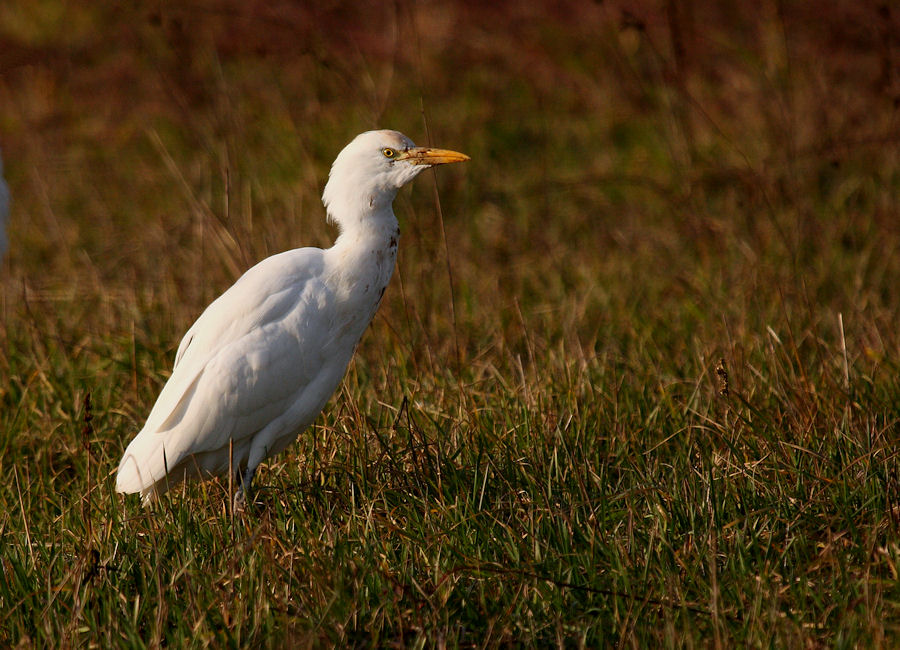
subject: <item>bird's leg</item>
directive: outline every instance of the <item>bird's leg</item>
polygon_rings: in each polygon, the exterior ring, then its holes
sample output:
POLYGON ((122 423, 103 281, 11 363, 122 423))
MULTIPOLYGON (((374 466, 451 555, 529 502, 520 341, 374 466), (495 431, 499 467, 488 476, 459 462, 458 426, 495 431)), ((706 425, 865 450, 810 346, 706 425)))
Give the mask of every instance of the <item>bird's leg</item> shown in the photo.
POLYGON ((235 511, 243 511, 247 505, 248 501, 252 504, 252 481, 256 471, 256 467, 248 467, 242 474, 238 471, 238 480, 239 486, 233 497, 233 505, 235 511))

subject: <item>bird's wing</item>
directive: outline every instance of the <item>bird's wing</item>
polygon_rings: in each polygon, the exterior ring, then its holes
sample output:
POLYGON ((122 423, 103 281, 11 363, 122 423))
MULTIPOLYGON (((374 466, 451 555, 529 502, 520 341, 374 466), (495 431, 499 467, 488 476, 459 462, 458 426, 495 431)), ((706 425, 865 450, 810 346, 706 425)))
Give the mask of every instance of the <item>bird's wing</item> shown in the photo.
POLYGON ((299 249, 268 258, 250 270, 206 309, 181 342, 173 373, 160 394, 143 429, 130 444, 120 465, 117 489, 128 492, 146 488, 189 455, 227 448, 229 443, 251 436, 288 409, 333 358, 330 348, 335 312, 333 297, 322 279, 324 263, 320 249, 299 249))
POLYGON ((324 270, 323 250, 315 248, 303 248, 292 250, 266 258, 248 270, 227 290, 208 306, 183 337, 176 353, 173 370, 177 369, 187 355, 191 364, 265 324, 278 319, 292 306, 291 298, 303 293, 307 286, 318 282, 324 270))

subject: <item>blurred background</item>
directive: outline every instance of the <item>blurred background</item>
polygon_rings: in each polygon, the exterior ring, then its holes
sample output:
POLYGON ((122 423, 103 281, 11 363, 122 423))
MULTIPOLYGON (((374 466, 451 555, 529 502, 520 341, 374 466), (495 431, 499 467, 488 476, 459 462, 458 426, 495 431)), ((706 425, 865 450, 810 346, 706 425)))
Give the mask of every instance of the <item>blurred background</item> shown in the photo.
MULTIPOLYGON (((418 141, 465 150, 474 160, 464 170, 441 174, 438 181, 460 318, 483 319, 482 311, 518 304, 536 319, 571 320, 566 330, 587 346, 607 315, 638 301, 650 312, 687 296, 714 322, 720 309, 743 321, 763 290, 782 292, 779 308, 801 291, 807 304, 831 303, 841 311, 897 322, 897 219, 900 10, 879 2, 727 3, 705 2, 402 2, 386 4, 198 1, 179 3, 7 1, 0 8, 0 143, 14 200, 8 257, 2 278, 7 319, 20 312, 23 291, 43 300, 77 300, 72 329, 113 334, 119 321, 136 320, 140 329, 156 329, 147 308, 162 304, 180 328, 245 268, 263 256, 297 245, 326 245, 334 235, 323 222, 319 198, 331 160, 356 133, 371 128, 397 128, 418 141), (141 307, 118 316, 124 294, 141 307)), ((441 335, 448 299, 447 256, 429 188, 419 186, 398 205, 405 237, 401 266, 426 330, 441 335)), ((867 345, 882 350, 885 344, 873 334, 867 345)))

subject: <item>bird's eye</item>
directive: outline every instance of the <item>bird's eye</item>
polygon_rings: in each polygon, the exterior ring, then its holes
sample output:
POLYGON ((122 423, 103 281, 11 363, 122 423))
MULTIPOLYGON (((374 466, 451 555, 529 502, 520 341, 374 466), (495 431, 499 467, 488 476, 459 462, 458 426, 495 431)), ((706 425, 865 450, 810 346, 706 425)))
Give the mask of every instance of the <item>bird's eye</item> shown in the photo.
POLYGON ((386 158, 390 159, 394 158, 397 154, 397 153, 394 149, 390 148, 384 148, 382 151, 383 156, 386 158))

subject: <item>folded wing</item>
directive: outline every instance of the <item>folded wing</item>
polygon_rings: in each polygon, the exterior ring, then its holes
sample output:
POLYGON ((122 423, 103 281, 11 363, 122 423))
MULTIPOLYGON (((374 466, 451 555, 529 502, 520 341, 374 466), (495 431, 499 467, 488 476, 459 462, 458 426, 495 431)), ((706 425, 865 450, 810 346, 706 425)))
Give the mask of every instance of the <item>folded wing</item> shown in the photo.
POLYGON ((181 341, 172 375, 159 395, 144 427, 127 448, 117 473, 117 492, 151 494, 165 491, 168 485, 198 474, 222 474, 232 460, 237 467, 246 462, 253 436, 275 421, 290 435, 313 420, 335 387, 317 379, 337 373, 338 381, 349 359, 336 358, 331 350, 334 336, 335 300, 322 280, 324 265, 320 249, 299 249, 268 258, 250 270, 205 310, 181 341), (297 403, 314 405, 315 413, 298 412, 297 403))

